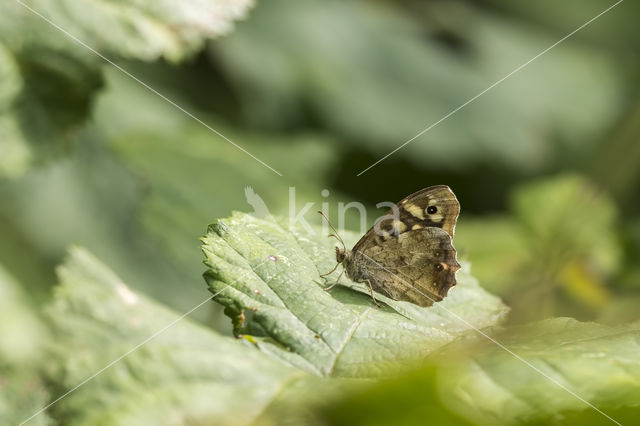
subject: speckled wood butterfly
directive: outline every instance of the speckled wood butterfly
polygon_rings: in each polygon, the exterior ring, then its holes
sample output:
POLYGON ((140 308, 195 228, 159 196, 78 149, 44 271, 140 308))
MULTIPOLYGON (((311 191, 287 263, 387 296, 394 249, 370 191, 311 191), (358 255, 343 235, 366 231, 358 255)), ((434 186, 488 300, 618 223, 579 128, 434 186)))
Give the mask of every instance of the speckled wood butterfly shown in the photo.
POLYGON ((352 250, 336 247, 336 261, 343 266, 343 270, 350 279, 356 282, 367 283, 375 303, 374 290, 395 300, 408 301, 421 306, 430 306, 436 301, 442 300, 456 283, 455 274, 460 267, 452 241, 460 207, 457 198, 448 186, 438 185, 423 189, 404 198, 386 215, 381 218, 355 245, 352 250))

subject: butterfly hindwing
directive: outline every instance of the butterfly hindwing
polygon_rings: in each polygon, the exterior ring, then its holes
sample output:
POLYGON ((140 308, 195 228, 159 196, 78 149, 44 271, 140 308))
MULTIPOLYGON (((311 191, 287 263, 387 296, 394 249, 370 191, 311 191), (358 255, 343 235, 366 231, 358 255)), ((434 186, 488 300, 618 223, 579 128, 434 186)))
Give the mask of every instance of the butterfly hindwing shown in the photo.
POLYGON ((412 302, 421 306, 430 306, 433 302, 438 301, 445 297, 449 289, 456 284, 455 273, 460 267, 456 259, 456 251, 452 244, 449 235, 440 228, 429 227, 411 231, 402 234, 397 238, 389 239, 362 252, 354 252, 352 260, 359 264, 359 278, 369 281, 374 290, 396 300, 403 300, 412 302))

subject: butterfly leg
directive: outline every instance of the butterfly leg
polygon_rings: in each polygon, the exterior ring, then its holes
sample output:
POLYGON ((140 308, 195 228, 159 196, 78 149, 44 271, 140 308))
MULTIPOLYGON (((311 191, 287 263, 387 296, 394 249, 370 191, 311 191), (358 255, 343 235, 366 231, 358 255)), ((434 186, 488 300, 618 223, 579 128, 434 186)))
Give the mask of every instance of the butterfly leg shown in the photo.
POLYGON ((344 270, 343 270, 338 277, 335 282, 327 287, 324 288, 325 291, 329 291, 330 290, 334 287, 339 283, 340 279, 344 272, 344 270))
POLYGON ((374 295, 373 289, 371 283, 369 279, 368 279, 363 282, 366 282, 369 288, 372 299, 374 303, 377 307, 379 307, 381 306, 376 299, 374 295))
POLYGON ((336 263, 336 264, 333 269, 328 272, 321 274, 320 273, 320 277, 323 277, 328 275, 332 273, 337 269, 340 264, 341 263, 336 263))

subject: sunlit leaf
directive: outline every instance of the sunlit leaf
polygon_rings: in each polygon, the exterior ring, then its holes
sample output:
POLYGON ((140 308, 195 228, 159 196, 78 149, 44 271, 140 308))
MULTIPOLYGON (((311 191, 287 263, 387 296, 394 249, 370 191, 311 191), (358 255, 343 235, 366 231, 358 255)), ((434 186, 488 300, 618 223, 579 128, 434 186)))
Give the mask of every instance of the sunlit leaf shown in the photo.
POLYGON ((114 425, 137 424, 248 424, 264 414, 271 404, 277 402, 289 387, 303 386, 304 380, 318 380, 299 370, 291 368, 230 337, 223 337, 140 294, 133 291, 117 276, 84 249, 74 248, 66 264, 59 269, 60 285, 47 313, 55 332, 56 342, 51 354, 55 361, 49 378, 57 383, 59 393, 71 389, 87 378, 99 372, 94 378, 50 408, 57 418, 69 425, 102 424, 114 425), (132 353, 118 361, 113 362, 127 352, 132 353), (108 369, 99 371, 112 363, 108 369))
POLYGON ((74 141, 77 133, 90 113, 91 102, 102 84, 101 73, 102 59, 90 50, 68 37, 65 31, 91 48, 116 60, 121 57, 151 61, 163 57, 173 61, 181 60, 199 50, 207 39, 222 35, 231 30, 233 21, 244 16, 252 1, 191 0, 178 3, 167 1, 108 2, 94 1, 78 3, 73 1, 25 0, 26 7, 15 1, 6 1, 0 4, 0 159, 0 178, 21 176, 29 166, 62 152, 74 141), (44 20, 51 20, 60 30, 44 20))
MULTIPOLYGON (((333 242, 319 232, 309 236, 303 231, 290 231, 274 220, 261 220, 237 212, 231 218, 218 220, 203 239, 208 270, 205 276, 212 292, 221 292, 216 298, 233 318, 236 333, 251 335, 258 347, 291 363, 320 375, 371 377, 387 374, 394 368, 409 366, 439 347, 473 328, 483 328, 501 322, 508 310, 499 299, 485 292, 468 273, 463 272, 458 275, 459 283, 444 300, 429 308, 422 308, 407 302, 397 302, 380 295, 375 296, 386 303, 384 308, 376 308, 363 285, 357 285, 343 278, 344 285, 327 292, 322 288, 332 281, 321 279, 320 273, 328 271, 335 265, 333 242), (358 291, 346 287, 358 287, 358 291)), ((353 241, 356 235, 350 234, 348 240, 353 241)))
POLYGON ((53 1, 47 0, 23 0, 30 9, 14 1, 3 2, 0 10, 2 33, 14 40, 19 36, 28 43, 82 50, 86 49, 68 39, 66 35, 37 15, 41 15, 86 44, 106 55, 114 55, 153 61, 161 57, 176 61, 198 50, 205 40, 228 33, 233 27, 233 21, 245 16, 253 0, 189 0, 180 2, 139 0, 133 2, 111 1, 87 1, 80 3, 70 0, 53 1))

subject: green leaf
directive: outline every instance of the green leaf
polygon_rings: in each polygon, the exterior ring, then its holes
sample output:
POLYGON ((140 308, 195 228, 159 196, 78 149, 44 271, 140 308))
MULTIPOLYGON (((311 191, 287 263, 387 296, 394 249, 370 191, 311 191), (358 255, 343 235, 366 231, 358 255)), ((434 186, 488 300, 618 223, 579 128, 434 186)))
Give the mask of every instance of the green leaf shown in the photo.
POLYGON ((19 126, 12 113, 12 106, 22 87, 22 80, 20 77, 18 67, 12 54, 0 43, 0 176, 14 176, 20 174, 28 165, 30 161, 30 154, 29 147, 20 133, 19 126))
POLYGON ((42 342, 46 337, 46 331, 40 320, 28 303, 26 296, 22 292, 20 286, 8 272, 0 264, 0 343, 0 363, 17 364, 27 364, 39 358, 42 342))
MULTIPOLYGON (((504 2, 500 0, 490 0, 486 3, 515 18, 548 28, 553 28, 558 38, 568 34, 568 27, 598 14, 615 2, 609 4, 594 0, 558 3, 551 0, 542 0, 534 2, 504 2), (549 12, 553 9, 553 13, 549 12)), ((582 31, 573 37, 584 42, 591 42, 596 45, 613 47, 618 46, 621 38, 629 39, 635 42, 640 41, 640 33, 638 33, 634 17, 640 13, 640 4, 634 2, 626 3, 616 6, 605 19, 600 20, 597 25, 592 26, 586 31, 582 31)))
MULTIPOLYGON (((144 192, 136 178, 121 164, 115 159, 113 154, 90 138, 82 138, 76 149, 66 158, 43 167, 32 169, 22 177, 0 183, 0 197, 11 202, 0 203, 0 211, 7 228, 15 234, 13 239, 26 245, 32 269, 35 264, 42 265, 51 274, 46 276, 46 280, 34 281, 39 278, 30 276, 22 279, 26 284, 31 277, 31 288, 39 291, 36 295, 41 301, 55 282, 53 268, 65 255, 67 246, 71 243, 84 245, 139 290, 157 294, 157 298, 163 301, 174 301, 173 307, 179 310, 185 310, 196 302, 202 292, 198 287, 200 274, 194 273, 191 279, 192 285, 188 285, 188 277, 177 272, 164 252, 149 242, 148 238, 131 218, 136 218, 136 209, 144 192), (185 285, 176 286, 178 282, 185 285)), ((7 241, 2 240, 3 245, 12 244, 7 231, 7 241)))
MULTIPOLYGON (((91 101, 102 84, 101 68, 104 62, 100 57, 75 41, 17 2, 8 1, 0 3, 0 161, 0 177, 16 177, 22 175, 33 163, 38 163, 64 151, 75 139, 79 130, 90 113, 91 101)), ((163 57, 174 62, 184 59, 201 49, 206 40, 231 31, 233 21, 244 16, 252 1, 190 0, 177 3, 170 1, 103 2, 94 0, 80 4, 74 1, 31 0, 24 2, 35 11, 87 45, 114 60, 120 57, 152 61, 163 57)))
POLYGON ((301 183, 294 188, 299 199, 318 199, 322 188, 319 182, 323 181, 332 162, 332 155, 326 138, 312 134, 271 136, 255 134, 217 126, 223 133, 278 170, 286 170, 286 181, 232 145, 214 135, 199 124, 187 122, 175 129, 166 132, 143 130, 124 132, 111 142, 121 160, 144 179, 149 189, 141 204, 139 220, 152 237, 162 242, 176 260, 196 272, 192 259, 199 253, 193 243, 202 233, 202 223, 209 223, 211 216, 224 217, 236 208, 249 208, 245 189, 251 187, 273 214, 284 214, 289 206, 289 188, 293 180, 301 183), (313 158, 316 167, 311 172, 300 162, 294 165, 293 158, 313 158), (215 196, 211 196, 213 182, 226 182, 215 188, 215 196))
POLYGON ((595 270, 607 272, 614 271, 620 259, 620 249, 613 232, 615 221, 617 217, 616 207, 610 197, 602 190, 580 175, 570 174, 547 179, 521 186, 513 195, 513 210, 523 227, 532 250, 534 254, 560 262, 573 258, 586 258, 595 270))
MULTIPOLYGON (((203 239, 203 249, 209 269, 205 275, 211 291, 219 294, 215 299, 224 305, 234 321, 236 334, 248 334, 260 349, 316 374, 352 377, 374 377, 386 374, 393 368, 405 367, 472 328, 482 328, 500 323, 508 311, 499 299, 485 292, 468 273, 468 266, 458 275, 459 283, 443 301, 429 308, 421 308, 410 303, 393 301, 381 295, 375 296, 387 305, 377 309, 363 285, 353 283, 343 278, 342 283, 330 292, 322 290, 328 284, 319 275, 335 266, 333 241, 319 232, 314 235, 288 230, 274 220, 263 220, 241 213, 235 213, 231 218, 217 220, 203 239)), ((356 235, 348 234, 345 239, 352 241, 356 235)))
POLYGON ((622 255, 616 231, 617 208, 610 196, 582 175, 566 174, 530 182, 516 187, 512 195, 511 209, 512 215, 487 218, 468 218, 461 220, 457 235, 457 248, 467 255, 477 269, 479 278, 488 284, 490 289, 508 297, 513 294, 513 312, 526 318, 525 312, 531 313, 536 319, 553 315, 590 315, 606 306, 612 296, 606 282, 619 270, 622 255), (562 305, 567 311, 557 311, 554 301, 567 294, 572 303, 562 305))
POLYGON ((73 55, 35 46, 26 46, 13 51, 0 42, 0 177, 17 177, 23 174, 31 164, 40 162, 60 153, 75 140, 75 136, 89 113, 91 97, 101 86, 102 82, 99 71, 73 55))
MULTIPOLYGON (((7 425, 14 425, 19 424, 36 412, 47 403, 48 395, 39 377, 34 373, 20 368, 7 366, 0 362, 0 424, 7 425)), ((54 424, 50 417, 45 413, 33 419, 30 425, 39 426, 51 425, 54 424)))
MULTIPOLYGON (((638 357, 640 350, 640 322, 611 327, 594 323, 584 323, 568 318, 554 318, 494 333, 493 337, 546 375, 597 407, 605 410, 640 405, 640 371, 638 357)), ((446 348, 441 355, 445 360, 459 359, 462 354, 463 360, 441 368, 439 381, 445 400, 452 402, 452 409, 484 422, 527 420, 546 417, 561 412, 581 411, 589 408, 586 404, 524 363, 486 339, 477 339, 475 344, 461 352, 460 342, 446 348)))
MULTIPOLYGON (((336 160, 331 138, 314 132, 267 133, 247 131, 230 125, 228 120, 199 109, 185 98, 180 104, 239 145, 285 175, 284 179, 260 164, 245 153, 165 102, 159 102, 155 95, 117 71, 105 71, 106 87, 95 106, 96 139, 102 139, 117 157, 118 167, 100 168, 101 159, 78 158, 77 166, 91 174, 74 177, 73 187, 102 175, 99 181, 128 180, 119 184, 126 188, 134 184, 138 193, 121 195, 117 184, 100 190, 95 212, 90 213, 89 218, 130 201, 132 205, 123 215, 101 217, 100 224, 116 222, 106 236, 97 234, 95 225, 86 231, 94 231, 94 236, 80 241, 121 274, 132 270, 139 276, 126 275, 132 282, 147 291, 160 287, 158 298, 179 310, 187 307, 178 303, 195 300, 187 294, 201 291, 201 265, 192 261, 201 255, 198 245, 193 243, 202 235, 203 223, 209 223, 212 217, 226 217, 233 211, 250 208, 247 199, 247 187, 251 187, 273 214, 286 214, 290 201, 290 187, 294 181, 298 205, 321 198, 321 190, 327 187, 336 160), (137 246, 125 254, 126 247, 130 247, 132 217, 138 230, 142 231, 141 244, 149 247, 150 259, 139 259, 123 267, 116 257, 122 254, 125 261, 139 255, 141 249, 137 246), (98 251, 98 246, 119 233, 118 229, 126 229, 118 248, 98 251), (313 159, 314 167, 309 168, 302 158, 313 159), (165 271, 159 273, 158 260, 165 265, 165 271), (143 267, 152 279, 140 276, 143 267), (174 282, 183 282, 185 286, 175 287, 174 282), (94 162, 93 166, 84 167, 89 160, 94 162)), ((173 82, 185 77, 179 69, 166 70, 153 68, 152 75, 161 82, 173 82)), ((23 192, 33 193, 49 185, 50 179, 44 178, 23 192)), ((181 89, 170 83, 156 87, 164 93, 178 93, 181 89)), ((85 211, 88 200, 79 198, 69 209, 85 211)), ((90 152, 91 157, 108 157, 111 152, 90 152)), ((55 219, 65 224, 66 213, 55 219)), ((79 227, 75 226, 65 232, 74 232, 79 227)))
POLYGON ((456 247, 461 257, 468 259, 473 264, 474 274, 480 282, 484 283, 490 291, 500 294, 506 294, 518 283, 522 273, 522 264, 528 259, 529 253, 526 246, 526 239, 522 234, 519 224, 514 218, 504 215, 477 217, 470 217, 465 214, 456 227, 456 247), (500 265, 499 269, 495 265, 500 265))
POLYGON ((321 419, 321 424, 337 426, 385 426, 389 425, 420 426, 427 424, 442 426, 464 426, 473 424, 460 413, 451 408, 444 400, 438 389, 437 372, 436 368, 430 366, 419 370, 413 370, 397 377, 382 380, 376 383, 370 384, 366 389, 359 389, 348 394, 339 400, 320 409, 313 410, 316 418, 321 419))
MULTIPOLYGON (((382 380, 365 389, 354 392, 329 406, 316 411, 316 415, 333 425, 383 425, 387 424, 424 425, 426 417, 440 425, 478 424, 483 425, 521 424, 598 425, 613 424, 607 418, 483 336, 471 339, 461 339, 447 346, 431 358, 428 366, 391 379, 382 380)), ((486 330, 489 335, 548 376, 603 411, 622 424, 635 424, 640 412, 640 369, 637 355, 640 349, 640 322, 612 327, 592 323, 584 323, 568 318, 556 318, 512 328, 486 330)))
POLYGON ((61 285, 56 288, 55 298, 46 311, 55 332, 56 342, 50 353, 52 360, 49 380, 56 384, 60 394, 73 388, 84 380, 99 372, 94 378, 52 406, 50 410, 61 423, 72 425, 100 424, 107 425, 146 424, 247 424, 262 416, 291 389, 313 386, 317 379, 299 370, 291 368, 249 347, 246 343, 219 335, 133 291, 117 276, 84 249, 74 248, 67 263, 58 269, 61 285), (137 345, 141 346, 105 370, 100 371, 137 345), (149 337, 166 328, 154 338, 149 337))
MULTIPOLYGON (((37 370, 39 363, 42 359, 42 348, 47 337, 45 328, 38 317, 28 303, 17 282, 0 266, 0 421, 0 425, 17 424, 32 414, 45 404, 48 396, 42 384, 37 370)), ((46 415, 39 418, 33 425, 50 425, 50 419, 46 415)))
MULTIPOLYGON (((177 3, 169 0, 152 1, 140 0, 132 2, 87 0, 81 4, 71 0, 52 1, 48 0, 24 0, 29 7, 93 48, 108 56, 115 55, 149 61, 162 57, 174 61, 178 61, 200 49, 205 40, 225 34, 232 29, 233 21, 244 17, 253 0, 235 0, 231 2, 220 0, 188 0, 177 3)), ((18 3, 13 1, 4 3, 0 7, 0 33, 15 40, 19 33, 24 42, 60 48, 81 50, 86 49, 67 39, 67 36, 18 3)), ((87 51, 88 56, 94 54, 87 51)))
MULTIPOLYGON (((554 43, 561 37, 464 3, 438 2, 413 6, 410 14, 384 4, 360 1, 327 3, 310 0, 292 2, 273 0, 259 4, 247 25, 242 25, 229 37, 212 44, 212 53, 227 71, 227 78, 234 83, 249 118, 263 126, 284 127, 299 123, 309 110, 331 129, 377 158, 389 152, 476 95, 554 43)), ((606 52, 568 40, 424 135, 396 154, 431 172, 434 167, 460 170, 466 165, 482 163, 503 166, 515 171, 540 170, 560 156, 581 155, 598 142, 597 135, 613 123, 619 111, 618 103, 623 95, 623 86, 606 52)), ((566 23, 564 35, 591 17, 587 15, 571 23, 566 23)))

